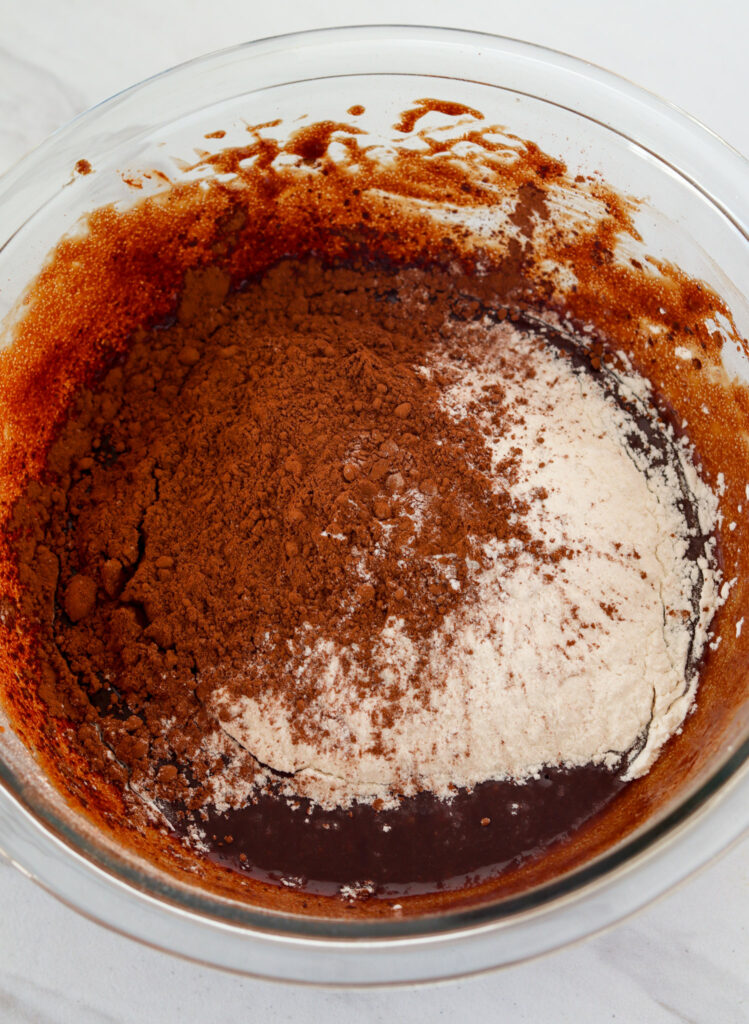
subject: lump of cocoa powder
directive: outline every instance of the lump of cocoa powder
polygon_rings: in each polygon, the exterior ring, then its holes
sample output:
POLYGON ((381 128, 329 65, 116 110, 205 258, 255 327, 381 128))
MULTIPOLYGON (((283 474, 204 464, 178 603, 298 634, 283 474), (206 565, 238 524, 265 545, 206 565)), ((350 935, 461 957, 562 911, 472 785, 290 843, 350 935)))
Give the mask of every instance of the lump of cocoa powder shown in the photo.
POLYGON ((73 577, 65 590, 64 599, 64 605, 65 611, 72 622, 76 623, 84 619, 93 611, 96 601, 96 585, 93 579, 86 575, 80 574, 73 577))

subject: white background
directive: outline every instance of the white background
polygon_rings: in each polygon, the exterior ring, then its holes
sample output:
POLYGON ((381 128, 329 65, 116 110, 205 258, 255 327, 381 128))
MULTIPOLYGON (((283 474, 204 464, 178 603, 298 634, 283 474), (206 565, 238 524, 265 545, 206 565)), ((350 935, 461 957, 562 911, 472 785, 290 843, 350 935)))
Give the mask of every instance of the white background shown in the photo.
MULTIPOLYGON (((714 866, 631 921, 604 935, 534 963, 470 981, 418 989, 366 993, 302 990, 232 977, 149 950, 91 924, 59 904, 0 859, 0 1024, 48 1024, 219 1022, 341 1022, 481 1021, 598 1024, 605 1022, 736 1024, 749 1021, 749 847, 746 840, 714 866)), ((744 0, 613 0, 487 0, 380 0, 375 4, 336 0, 117 0, 0 0, 0 173, 61 124, 85 108, 144 77, 203 52, 275 33, 347 23, 389 22, 442 24, 502 33, 564 50, 620 73, 685 108, 749 157, 749 57, 749 4, 744 0)))

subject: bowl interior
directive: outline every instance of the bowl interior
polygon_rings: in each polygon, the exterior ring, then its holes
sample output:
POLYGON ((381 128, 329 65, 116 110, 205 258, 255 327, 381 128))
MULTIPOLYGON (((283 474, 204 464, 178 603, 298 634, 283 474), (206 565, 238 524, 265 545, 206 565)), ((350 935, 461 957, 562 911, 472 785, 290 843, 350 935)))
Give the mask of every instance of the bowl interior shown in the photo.
MULTIPOLYGON (((739 337, 749 335, 749 267, 745 209, 739 209, 726 182, 747 172, 732 154, 717 147, 718 162, 711 177, 709 155, 691 159, 702 131, 655 101, 594 68, 517 43, 466 34, 382 29, 271 39, 200 60, 143 84, 83 116, 31 155, 0 184, 0 316, 5 316, 4 344, 9 344, 12 325, 26 312, 20 298, 61 236, 79 231, 82 216, 107 202, 125 206, 203 173, 193 167, 204 153, 247 143, 249 126, 264 125, 264 134, 282 138, 296 128, 321 119, 354 124, 385 152, 393 143, 392 126, 403 109, 424 96, 457 102, 482 112, 487 121, 565 161, 571 173, 600 178, 616 191, 642 200, 635 216, 640 239, 627 238, 627 256, 671 263, 716 291, 730 308, 734 324, 714 323, 723 338, 723 365, 733 381, 732 400, 744 408, 749 384, 749 356, 739 337), (81 158, 91 162, 92 174, 75 175, 74 166, 81 158), (353 104, 365 109, 350 115, 353 104)), ((749 651, 736 627, 749 583, 737 582, 715 628, 733 647, 699 699, 699 708, 649 777, 627 791, 591 841, 585 865, 560 859, 556 878, 541 877, 525 891, 486 891, 451 907, 440 905, 409 919, 334 921, 322 907, 310 918, 285 905, 249 907, 183 879, 179 882, 145 859, 119 847, 51 786, 6 719, 0 737, 1 816, 42 825, 39 842, 48 843, 47 883, 55 890, 55 863, 71 856, 159 902, 211 922, 305 939, 347 936, 401 939, 527 919, 540 909, 562 911, 576 895, 616 877, 662 842, 678 843, 685 824, 702 829, 713 802, 742 768, 749 752, 749 709, 746 702, 749 651)), ((443 139, 460 130, 459 119, 433 112, 420 125, 443 139)), ((749 549, 746 519, 737 515, 732 542, 749 549)), ((661 888, 676 879, 663 876, 661 888)))

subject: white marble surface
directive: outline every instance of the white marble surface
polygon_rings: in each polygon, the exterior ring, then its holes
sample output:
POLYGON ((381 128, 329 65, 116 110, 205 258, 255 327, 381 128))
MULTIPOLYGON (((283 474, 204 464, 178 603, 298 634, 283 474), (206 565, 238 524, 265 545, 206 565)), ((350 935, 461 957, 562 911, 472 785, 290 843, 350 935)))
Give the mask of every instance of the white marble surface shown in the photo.
MULTIPOLYGON (((363 993, 301 990, 231 977, 146 949, 84 920, 0 860, 0 1024, 54 1024, 211 1022, 414 1021, 461 1020, 595 1024, 614 1022, 732 1024, 749 1021, 749 844, 746 840, 717 863, 654 906, 605 935, 533 963, 474 980, 421 989, 363 993)), ((380 0, 376 6, 354 0, 279 0, 271 5, 254 0, 127 0, 0 0, 0 172, 75 113, 137 80, 198 53, 274 33, 342 23, 397 22, 447 24, 498 32, 547 44, 613 69, 684 107, 749 156, 747 37, 749 33, 749 5, 738 0, 632 0, 627 4, 589 0, 535 0, 531 5, 498 0, 380 0)))

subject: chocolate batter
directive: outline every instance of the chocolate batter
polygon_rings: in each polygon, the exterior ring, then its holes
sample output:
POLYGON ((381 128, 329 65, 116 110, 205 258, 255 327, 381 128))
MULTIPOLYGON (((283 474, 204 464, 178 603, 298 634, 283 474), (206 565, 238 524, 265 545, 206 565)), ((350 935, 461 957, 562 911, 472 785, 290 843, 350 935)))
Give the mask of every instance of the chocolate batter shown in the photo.
MULTIPOLYGON (((483 449, 477 438, 440 418, 429 384, 409 370, 444 318, 469 319, 483 311, 520 318, 544 306, 588 322, 605 306, 606 336, 576 353, 597 374, 607 353, 622 347, 661 390, 664 415, 700 407, 727 387, 702 373, 720 357, 708 324, 721 300, 671 267, 656 283, 636 260, 624 267, 610 259, 617 236, 631 230, 627 203, 598 185, 606 211, 588 232, 550 243, 535 237, 551 184, 576 190, 563 165, 527 143, 493 183, 515 201, 514 223, 525 243, 508 239, 499 260, 484 252, 484 275, 476 276, 474 242, 446 226, 434 227, 381 194, 478 206, 497 202, 465 169, 404 153, 385 167, 363 159, 353 127, 328 121, 292 135, 284 152, 326 172, 313 182, 272 163, 283 147, 257 132, 250 145, 206 159, 206 167, 239 173, 241 187, 184 185, 127 212, 97 211, 85 238, 63 243, 36 285, 36 300, 3 364, 2 407, 8 426, 0 463, 4 516, 2 648, 4 697, 19 731, 74 801, 115 834, 178 872, 195 870, 181 843, 156 833, 137 808, 143 796, 191 843, 199 829, 211 859, 231 872, 204 876, 217 890, 266 900, 252 879, 281 882, 287 890, 361 896, 414 894, 507 883, 507 891, 544 878, 540 865, 562 871, 610 843, 622 829, 600 812, 622 788, 620 766, 549 771, 532 783, 485 783, 447 803, 421 793, 393 809, 365 805, 331 812, 263 794, 223 813, 211 805, 205 783, 231 763, 233 783, 251 783, 265 769, 251 758, 200 747, 212 723, 205 668, 230 672, 234 655, 261 640, 270 623, 340 629, 361 646, 396 608, 416 637, 448 613, 455 596, 429 575, 428 556, 469 551, 474 538, 493 537, 528 544, 523 507, 511 507, 482 490, 483 449), (436 512, 424 540, 423 561, 408 568, 378 562, 377 537, 384 526, 409 529, 398 495, 407 478, 434 500, 436 512), (697 344, 700 350, 680 391, 633 316, 633 309, 668 326, 668 344, 697 344), (350 587, 345 568, 318 536, 327 525, 354 534, 381 582, 350 587), (562 296, 542 270, 551 245, 556 259, 576 266, 577 288, 562 296), (433 298, 433 321, 414 323, 408 291, 426 287, 433 298), (349 149, 353 171, 327 161, 327 146, 334 136, 349 149), (359 465, 343 457, 353 436, 365 439, 359 465), (458 259, 459 273, 438 269, 458 259)), ((744 413, 726 414, 720 455, 695 417, 705 473, 714 479, 744 413)), ((403 117, 400 131, 412 130, 431 105, 426 100, 403 117)), ((304 694, 294 695, 296 728, 305 736, 304 694)), ((271 674, 259 684, 278 688, 278 700, 291 699, 281 677, 271 674)), ((534 553, 552 565, 566 554, 550 546, 534 553)), ((644 808, 650 799, 639 782, 626 788, 644 808)), ((723 548, 729 573, 736 558, 735 536, 723 548)), ((473 128, 470 137, 491 151, 494 144, 473 128)))
MULTIPOLYGON (((456 423, 441 410, 439 382, 414 372, 440 337, 441 324, 480 318, 492 307, 481 282, 432 270, 395 273, 378 264, 327 268, 316 261, 283 263, 227 298, 228 280, 214 269, 190 276, 173 324, 138 334, 126 358, 109 370, 97 389, 84 391, 48 458, 47 484, 34 487, 16 505, 12 525, 27 586, 21 605, 40 626, 44 697, 51 710, 74 723, 81 751, 112 784, 127 782, 127 800, 155 804, 183 837, 202 836, 201 846, 221 864, 313 891, 397 895, 463 885, 539 855, 601 809, 622 786, 622 766, 551 769, 529 780, 483 783, 446 801, 425 791, 385 810, 381 802, 333 810, 280 795, 276 771, 262 787, 265 765, 231 743, 205 744, 222 726, 211 698, 226 685, 239 696, 260 691, 288 707, 296 738, 314 742, 317 677, 303 684, 287 670, 288 648, 300 627, 367 654, 391 614, 400 617, 413 638, 429 635, 457 602, 472 600, 468 565, 482 558, 480 542, 490 537, 507 544, 507 561, 528 550, 551 571, 568 556, 563 546, 533 540, 523 522, 527 507, 494 485, 517 474, 519 453, 494 472, 484 441, 471 422, 456 423), (429 502, 426 523, 418 530, 405 492, 407 480, 429 502), (459 589, 452 589, 434 567, 445 557, 455 561, 459 589), (247 679, 245 664, 267 647, 262 673, 247 679), (427 319, 414 306, 425 289, 431 297, 427 319), (396 539, 382 544, 388 526, 396 539)), ((534 326, 591 375, 605 374, 600 346, 594 355, 547 327, 534 326)), ((359 684, 361 699, 384 685, 372 665, 359 684)), ((383 723, 398 713, 396 693, 384 700, 383 723)), ((499 401, 494 406, 497 425, 510 413, 499 401)), ((428 692, 426 665, 415 675, 428 692)), ((491 315, 502 320, 508 311, 497 305, 491 315)))

